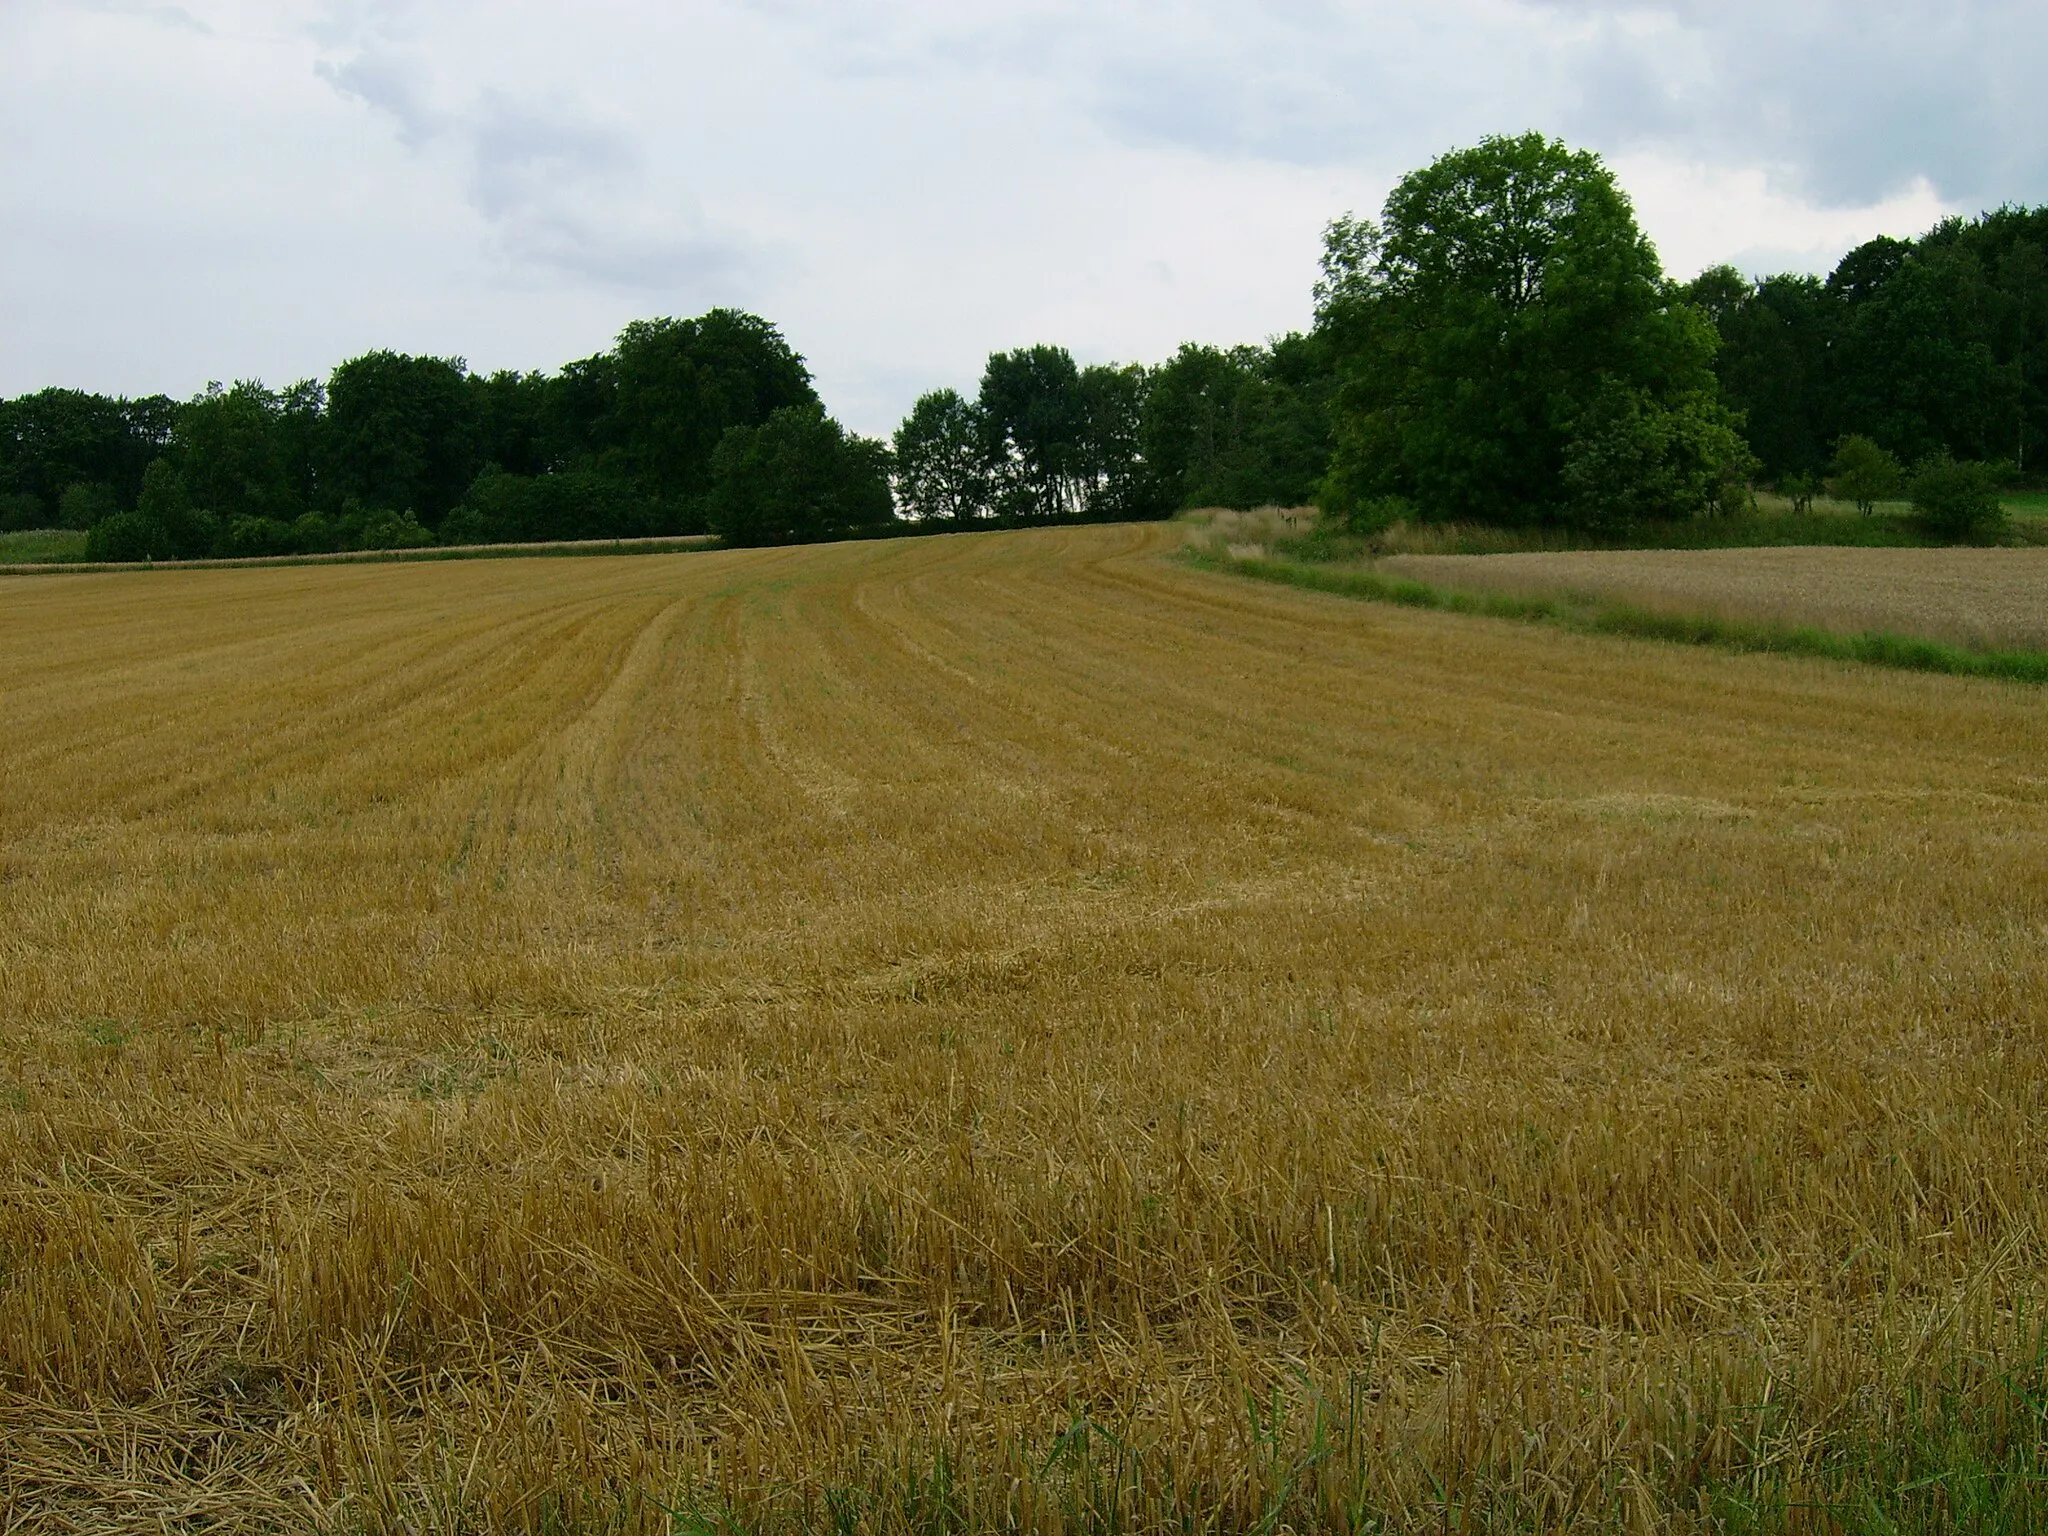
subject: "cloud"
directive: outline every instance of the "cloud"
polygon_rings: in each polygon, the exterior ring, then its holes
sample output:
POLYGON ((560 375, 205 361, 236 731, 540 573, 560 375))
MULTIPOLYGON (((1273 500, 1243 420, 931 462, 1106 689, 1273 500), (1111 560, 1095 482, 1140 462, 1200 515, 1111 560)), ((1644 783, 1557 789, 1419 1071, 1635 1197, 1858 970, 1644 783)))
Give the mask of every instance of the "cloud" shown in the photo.
POLYGON ((534 97, 486 86, 460 107, 444 108, 435 103, 428 69, 421 61, 378 40, 343 58, 316 61, 315 73, 335 90, 388 120, 401 144, 418 155, 443 158, 457 169, 466 202, 492 230, 499 256, 516 268, 538 268, 612 287, 651 294, 694 292, 759 270, 774 254, 743 239, 713 230, 699 212, 672 204, 660 217, 634 205, 643 185, 643 159, 630 133, 593 117, 567 92, 534 97))
POLYGON ((133 17, 171 28, 205 36, 213 36, 213 28, 181 6, 151 3, 147 0, 81 0, 80 9, 107 15, 133 17))
POLYGON ((2013 0, 1900 0, 1855 7, 1840 0, 975 0, 185 0, 0 0, 0 138, 39 150, 0 159, 0 392, 46 384, 182 392, 211 376, 301 377, 372 345, 469 356, 487 366, 547 367, 594 350, 630 318, 737 303, 773 318, 811 362, 829 401, 858 427, 885 431, 923 387, 973 384, 989 350, 1056 339, 1090 360, 1164 357, 1182 340, 1248 340, 1307 323, 1320 226, 1345 208, 1371 211, 1401 173, 1489 132, 1548 131, 1607 154, 1674 272, 1722 261, 1821 268, 1870 234, 1914 234, 1946 211, 2048 197, 2047 22, 2013 0))
POLYGON ((1797 0, 1439 0, 1427 5, 1378 0, 1283 0, 1252 8, 1227 0, 1135 0, 1112 8, 1057 0, 994 0, 973 9, 871 0, 775 0, 752 7, 806 40, 828 72, 913 76, 950 70, 1044 79, 1102 128, 1128 141, 1304 165, 1354 164, 1396 171, 1458 141, 1535 126, 1615 153, 1647 149, 1718 166, 1765 165, 1780 184, 1833 207, 1875 204, 1923 180, 1951 199, 2048 198, 2048 94, 2037 87, 2048 58, 2048 10, 2029 0, 1797 0))

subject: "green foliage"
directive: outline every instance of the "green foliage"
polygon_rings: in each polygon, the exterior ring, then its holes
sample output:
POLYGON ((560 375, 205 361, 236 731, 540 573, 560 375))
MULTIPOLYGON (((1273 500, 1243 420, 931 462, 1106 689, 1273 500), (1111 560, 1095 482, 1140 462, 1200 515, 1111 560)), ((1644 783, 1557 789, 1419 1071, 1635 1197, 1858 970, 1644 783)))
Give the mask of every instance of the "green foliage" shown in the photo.
POLYGON ((1328 365, 1321 339, 1290 335, 1266 347, 1214 348, 1185 344, 1173 359, 1151 372, 1139 436, 1140 457, 1157 499, 1167 510, 1216 505, 1246 510, 1265 505, 1297 506, 1309 501, 1328 467, 1328 365))
POLYGON ((973 410, 982 432, 982 471, 995 515, 1017 523, 1080 517, 1125 518, 1156 516, 1166 510, 1158 486, 1145 474, 1140 452, 1149 381, 1144 368, 1096 364, 1083 370, 1063 347, 1040 345, 990 356, 973 410))
POLYGON ((709 510, 712 529, 735 546, 804 542, 886 532, 895 520, 886 445, 850 434, 813 403, 779 408, 760 427, 730 427, 714 455, 709 510))
POLYGON ((39 509, 32 514, 15 511, 23 526, 48 525, 66 489, 79 484, 107 486, 117 507, 133 506, 145 465, 160 452, 168 436, 173 404, 160 396, 128 401, 70 390, 52 389, 0 402, 0 495, 32 499, 39 509))
POLYGON ((110 487, 101 484, 79 483, 66 489, 59 501, 57 527, 69 531, 86 531, 118 510, 114 495, 110 487))
POLYGON ((276 424, 282 409, 281 398, 257 383, 244 381, 225 391, 217 382, 180 410, 174 432, 175 454, 183 480, 195 501, 231 519, 268 517, 294 512, 276 424))
POLYGON ((1911 499, 1918 518, 1932 536, 1951 542, 1989 543, 2005 530, 2008 518, 1999 493, 1998 477, 1988 465, 1938 458, 1919 469, 1911 484, 1911 499))
POLYGON ((480 475, 462 504, 444 523, 440 531, 441 542, 449 545, 638 538, 667 531, 656 525, 658 511, 626 481, 590 471, 573 471, 537 476, 515 475, 493 466, 480 475))
POLYGON ((1048 519, 1077 515, 1085 504, 1081 465, 1087 422, 1078 366, 1064 347, 1040 345, 990 356, 977 394, 979 410, 986 434, 985 454, 998 513, 1017 520, 1048 519))
POLYGON ((939 389, 921 396, 896 432, 893 443, 897 498, 904 515, 917 520, 944 520, 966 524, 988 515, 990 492, 984 445, 987 433, 977 408, 952 389, 939 389))
POLYGON ((345 362, 333 372, 326 393, 326 444, 333 497, 358 499, 366 507, 416 509, 428 524, 435 524, 458 502, 477 472, 476 409, 463 361, 376 351, 345 362))
POLYGON ((8 532, 0 530, 0 565, 62 563, 80 561, 86 558, 89 535, 65 530, 34 529, 8 532))
POLYGON ((1317 324, 1340 361, 1341 381, 1334 408, 1335 454, 1320 500, 1340 516, 1376 496, 1405 495, 1431 517, 1487 522, 1613 520, 1705 509, 1736 423, 1717 403, 1711 322, 1670 287, 1624 196, 1599 158, 1532 134, 1454 152, 1403 179, 1388 199, 1381 223, 1340 219, 1327 233, 1317 324))
POLYGON ((136 562, 172 558, 173 548, 169 533, 163 524, 139 512, 131 511, 116 514, 95 526, 88 535, 86 559, 97 562, 136 562))
POLYGON ((1831 469, 1831 475, 1836 495, 1855 504, 1865 517, 1872 513, 1876 502, 1897 496, 1905 481, 1897 458, 1865 436, 1852 434, 1843 437, 1837 445, 1831 469))
POLYGON ((1916 242, 1880 237, 1849 253, 1825 282, 1806 276, 1775 276, 1753 283, 1725 268, 1709 271, 1687 293, 1713 317, 1723 342, 1716 366, 1726 398, 1747 417, 1749 438, 1770 477, 1817 473, 1827 465, 1831 444, 1848 434, 1864 435, 1907 463, 1944 453, 1963 459, 2008 460, 2021 469, 2037 458, 2048 427, 2048 210, 2006 207, 1968 221, 1949 219, 1916 242))
POLYGON ((1738 511, 1746 497, 1746 479, 1754 458, 1711 395, 1703 391, 1663 403, 1648 392, 1609 382, 1576 427, 1565 453, 1564 484, 1571 498, 1572 523, 1592 531, 1618 533, 1640 523, 1680 521, 1709 506, 1738 511))
POLYGON ((605 449, 629 469, 644 495, 686 503, 703 497, 711 487, 713 457, 730 428, 762 426, 777 410, 818 404, 807 367, 770 322, 739 310, 715 309, 696 319, 636 321, 621 331, 610 367, 589 369, 580 382, 598 401, 609 379, 611 393, 610 420, 599 415, 592 423, 605 449))

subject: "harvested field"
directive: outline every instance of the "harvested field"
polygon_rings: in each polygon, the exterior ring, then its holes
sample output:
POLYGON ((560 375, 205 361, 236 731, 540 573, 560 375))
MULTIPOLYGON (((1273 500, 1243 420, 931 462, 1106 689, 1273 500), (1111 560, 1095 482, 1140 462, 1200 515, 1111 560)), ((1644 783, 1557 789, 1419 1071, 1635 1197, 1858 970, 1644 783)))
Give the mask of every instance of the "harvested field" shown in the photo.
POLYGON ((1176 529, 1106 527, 670 557, 197 571, 0 581, 0 1500, 8 1530, 687 1531, 1822 1529, 1853 1497, 1906 1524, 1974 1498, 2038 1516, 2048 1187, 2048 723, 2036 689, 1614 640, 1331 598, 1193 569, 1170 558, 1176 529))
POLYGON ((1879 549, 1806 547, 1697 550, 1633 550, 1462 555, 1396 555, 1376 562, 1376 569, 1446 587, 1623 602, 1653 610, 1785 626, 1809 625, 1845 633, 1883 631, 1990 649, 2048 650, 2048 548, 1879 549))

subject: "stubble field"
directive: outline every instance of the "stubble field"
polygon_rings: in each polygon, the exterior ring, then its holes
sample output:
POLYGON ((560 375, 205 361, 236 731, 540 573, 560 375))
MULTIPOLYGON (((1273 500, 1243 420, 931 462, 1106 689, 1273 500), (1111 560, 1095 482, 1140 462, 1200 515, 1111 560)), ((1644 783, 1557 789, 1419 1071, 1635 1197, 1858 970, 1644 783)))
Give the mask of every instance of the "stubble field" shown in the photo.
POLYGON ((2037 1300, 2048 1265, 2048 707, 2038 689, 1590 637, 1304 593, 1174 564, 1168 529, 1098 528, 680 557, 30 578, 0 582, 0 1522, 11 1530, 1218 1530, 1831 1528, 1865 1518, 2025 1520, 2043 1466, 2037 1300))

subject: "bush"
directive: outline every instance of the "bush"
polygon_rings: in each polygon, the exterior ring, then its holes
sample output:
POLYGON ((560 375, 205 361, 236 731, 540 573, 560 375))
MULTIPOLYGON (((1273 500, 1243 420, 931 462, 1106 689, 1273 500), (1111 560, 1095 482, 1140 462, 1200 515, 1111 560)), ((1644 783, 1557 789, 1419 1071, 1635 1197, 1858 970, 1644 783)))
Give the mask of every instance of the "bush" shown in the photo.
POLYGON ((140 511, 117 513, 101 521, 89 531, 86 555, 90 561, 130 563, 172 558, 175 546, 170 530, 158 519, 140 511))
POLYGON ((327 517, 317 512, 309 512, 298 517, 290 526, 291 552, 303 554, 332 552, 340 548, 340 536, 327 517))
POLYGON ((1914 509, 1924 529, 1932 536, 1951 542, 1989 542, 2001 534, 2006 527, 2006 513, 2000 497, 1998 477, 1989 465, 1940 459, 1923 467, 1912 481, 1911 493, 1914 509))
POLYGON ((118 510, 112 490, 104 484, 80 483, 71 486, 63 493, 59 504, 58 527, 72 531, 88 530, 118 510))
POLYGON ((1347 531, 1355 535, 1368 536, 1380 533, 1397 524, 1414 520, 1416 508, 1405 498, 1394 494, 1367 498, 1355 503, 1343 520, 1347 531))
POLYGON ((1834 491, 1837 496, 1852 501, 1864 516, 1871 515, 1876 502, 1897 495, 1903 476, 1899 464, 1891 454, 1866 437, 1852 434, 1839 440, 1832 470, 1834 491))
POLYGON ((415 515, 409 510, 402 513, 381 509, 367 515, 360 537, 361 548, 368 550, 391 550, 427 547, 436 543, 434 534, 419 523, 415 515))
POLYGON ((221 553, 229 557, 242 558, 280 555, 294 551, 293 526, 273 518, 238 515, 228 519, 221 536, 221 553))
POLYGON ((45 526, 43 506, 39 498, 27 493, 0 494, 0 532, 14 532, 39 529, 45 526))
POLYGON ((730 544, 747 546, 807 542, 885 531, 896 522, 887 446, 848 433, 816 405, 778 409, 760 428, 729 428, 713 457, 714 482, 710 500, 711 527, 730 544))
POLYGON ((476 478, 462 504, 443 522, 440 539, 443 544, 564 541, 643 537, 666 531, 677 521, 626 482, 608 476, 577 471, 527 477, 492 467, 476 478))

